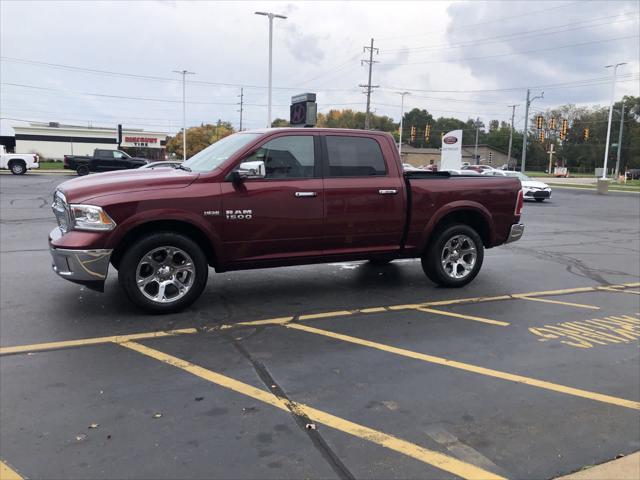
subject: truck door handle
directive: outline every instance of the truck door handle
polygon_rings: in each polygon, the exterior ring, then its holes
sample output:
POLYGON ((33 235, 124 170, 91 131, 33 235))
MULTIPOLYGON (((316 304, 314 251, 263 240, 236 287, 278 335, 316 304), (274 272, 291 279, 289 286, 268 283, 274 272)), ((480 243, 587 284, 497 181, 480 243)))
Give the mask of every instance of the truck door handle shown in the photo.
POLYGON ((295 196, 298 197, 315 197, 318 195, 317 192, 295 192, 295 196))
POLYGON ((380 189, 379 192, 380 195, 394 195, 398 193, 398 190, 396 189, 380 189))

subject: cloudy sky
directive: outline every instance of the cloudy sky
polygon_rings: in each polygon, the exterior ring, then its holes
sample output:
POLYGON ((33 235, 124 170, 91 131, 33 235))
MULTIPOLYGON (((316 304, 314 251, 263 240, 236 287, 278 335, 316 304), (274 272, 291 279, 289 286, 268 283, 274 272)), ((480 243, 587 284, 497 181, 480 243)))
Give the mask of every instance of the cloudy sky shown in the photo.
POLYGON ((610 93, 610 70, 603 67, 610 63, 629 62, 620 69, 616 95, 639 95, 639 1, 615 1, 325 2, 89 1, 55 1, 37 2, 0 0, 0 130, 3 135, 13 135, 12 125, 33 121, 57 121, 68 124, 112 126, 120 122, 127 126, 174 133, 182 123, 181 84, 173 70, 186 69, 197 73, 187 78, 187 124, 228 120, 238 127, 240 87, 244 87, 244 128, 266 126, 268 20, 254 11, 270 11, 288 16, 287 20, 274 20, 274 117, 288 117, 289 98, 298 92, 317 92, 320 112, 335 108, 365 109, 365 97, 358 85, 367 82, 364 48, 373 37, 379 52, 374 57, 373 84, 379 85, 372 96, 372 110, 400 120, 400 91, 409 91, 404 108, 426 108, 435 116, 509 120, 512 103, 521 105, 516 111, 516 126, 522 128, 527 86, 535 95, 544 89, 544 98, 531 105, 540 110, 564 103, 608 104, 610 93))

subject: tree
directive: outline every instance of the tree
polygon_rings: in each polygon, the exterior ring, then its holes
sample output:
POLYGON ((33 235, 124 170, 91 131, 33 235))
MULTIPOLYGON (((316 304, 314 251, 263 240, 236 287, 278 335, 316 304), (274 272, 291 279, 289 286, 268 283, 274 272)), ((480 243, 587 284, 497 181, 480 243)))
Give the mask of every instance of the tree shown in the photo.
MULTIPOLYGON (((215 125, 209 124, 204 124, 198 127, 191 127, 187 129, 187 158, 189 158, 215 142, 235 132, 231 123, 219 120, 215 125)), ((178 157, 182 157, 183 147, 183 138, 182 131, 175 136, 169 139, 166 146, 167 152, 175 154, 178 157)))
POLYGON ((280 118, 276 118, 276 119, 272 121, 271 126, 272 127, 276 128, 285 127, 289 127, 290 125, 289 121, 285 119, 280 118))

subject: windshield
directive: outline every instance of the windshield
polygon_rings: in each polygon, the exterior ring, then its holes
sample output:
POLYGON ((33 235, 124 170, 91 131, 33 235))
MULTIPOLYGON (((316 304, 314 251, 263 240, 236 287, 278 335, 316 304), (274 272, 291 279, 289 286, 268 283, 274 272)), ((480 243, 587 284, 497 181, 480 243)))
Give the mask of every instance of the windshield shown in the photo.
POLYGON ((183 163, 183 166, 190 168, 193 172, 208 172, 218 167, 232 155, 252 141, 261 134, 253 133, 243 133, 228 136, 211 145, 193 156, 183 163))
POLYGON ((508 172, 504 172, 506 176, 513 177, 515 177, 522 181, 531 181, 531 178, 519 172, 507 171, 508 172))

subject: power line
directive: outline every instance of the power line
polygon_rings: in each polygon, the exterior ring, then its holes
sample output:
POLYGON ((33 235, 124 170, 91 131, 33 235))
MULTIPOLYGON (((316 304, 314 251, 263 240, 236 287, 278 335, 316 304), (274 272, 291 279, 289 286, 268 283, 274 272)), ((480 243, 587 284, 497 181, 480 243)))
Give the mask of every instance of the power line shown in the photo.
POLYGON ((392 66, 423 65, 424 64, 450 63, 471 60, 476 60, 502 57, 549 51, 581 46, 604 43, 640 37, 640 35, 631 35, 600 40, 550 47, 539 49, 512 52, 501 54, 477 56, 475 57, 465 57, 453 59, 421 61, 417 62, 391 63, 385 65, 392 66))
MULTIPOLYGON (((421 89, 392 86, 382 87, 381 89, 386 91, 405 90, 414 92, 437 93, 470 93, 497 92, 525 90, 528 88, 571 88, 577 86, 589 86, 592 84, 578 85, 580 83, 595 81, 599 82, 592 85, 610 82, 610 77, 598 77, 589 79, 577 80, 569 82, 532 86, 509 87, 492 89, 460 90, 443 90, 421 89)), ((628 73, 630 74, 619 75, 618 78, 629 77, 633 75, 637 76, 640 72, 628 73)))
MULTIPOLYGON (((176 83, 182 82, 179 79, 130 73, 80 67, 76 66, 52 63, 19 58, 2 56, 0 61, 7 62, 25 64, 50 68, 73 71, 78 71, 91 74, 122 77, 129 78, 176 83)), ((224 87, 233 87, 237 88, 242 87, 249 89, 266 89, 269 87, 258 85, 249 85, 237 83, 230 83, 216 82, 201 80, 192 80, 186 83, 193 85, 206 85, 224 87)), ((324 89, 323 92, 353 92, 355 89, 324 89)), ((282 90, 286 91, 295 90, 299 90, 299 87, 273 87, 274 90, 282 90)))
POLYGON ((410 47, 387 50, 380 55, 386 55, 401 52, 411 52, 427 50, 444 50, 469 46, 475 46, 494 43, 498 43, 506 39, 516 39, 561 33, 587 28, 602 26, 608 26, 615 23, 628 22, 637 20, 637 12, 626 12, 626 13, 585 20, 562 25, 542 28, 527 31, 482 38, 453 44, 441 44, 428 46, 414 47, 410 47), (629 16, 630 18, 623 19, 616 21, 609 21, 592 25, 580 25, 576 26, 577 23, 585 23, 620 17, 620 15, 629 16), (565 27, 573 27, 553 32, 548 30, 560 29, 565 27))
MULTIPOLYGON (((542 9, 526 12, 520 14, 509 16, 496 18, 496 19, 480 22, 458 25, 451 30, 456 30, 475 26, 484 25, 501 22, 515 18, 527 17, 531 15, 544 12, 545 13, 551 10, 563 8, 583 2, 580 1, 576 1, 552 7, 546 7, 542 9)), ((409 38, 434 35, 430 33, 428 34, 414 34, 380 38, 379 40, 387 40, 405 38, 409 38)))

